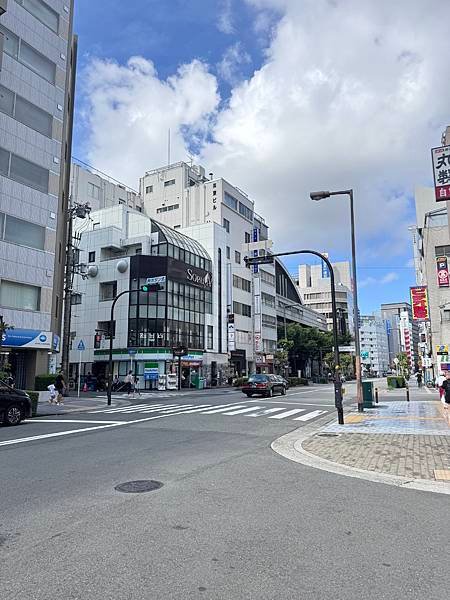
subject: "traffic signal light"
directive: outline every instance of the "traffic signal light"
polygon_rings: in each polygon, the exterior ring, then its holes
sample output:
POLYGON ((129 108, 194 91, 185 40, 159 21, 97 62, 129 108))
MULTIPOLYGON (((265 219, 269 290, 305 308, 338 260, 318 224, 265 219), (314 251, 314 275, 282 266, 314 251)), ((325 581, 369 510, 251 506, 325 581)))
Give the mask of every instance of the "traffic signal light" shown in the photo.
POLYGON ((163 286, 159 284, 145 284, 140 287, 140 291, 142 292, 149 293, 154 293, 162 290, 163 286))

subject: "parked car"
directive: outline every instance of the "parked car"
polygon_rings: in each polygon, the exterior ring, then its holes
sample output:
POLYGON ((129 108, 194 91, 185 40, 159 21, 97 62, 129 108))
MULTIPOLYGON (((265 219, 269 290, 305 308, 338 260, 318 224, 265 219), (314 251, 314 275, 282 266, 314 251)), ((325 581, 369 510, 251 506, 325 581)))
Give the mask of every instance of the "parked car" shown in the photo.
POLYGON ((247 383, 244 384, 241 391, 249 397, 251 397, 256 394, 264 396, 271 397, 277 392, 282 395, 286 394, 286 384, 277 377, 279 376, 263 374, 256 374, 250 376, 247 383))
POLYGON ((29 396, 26 392, 13 388, 3 381, 0 381, 0 422, 10 426, 17 425, 25 418, 31 417, 32 413, 32 409, 31 400, 29 396))

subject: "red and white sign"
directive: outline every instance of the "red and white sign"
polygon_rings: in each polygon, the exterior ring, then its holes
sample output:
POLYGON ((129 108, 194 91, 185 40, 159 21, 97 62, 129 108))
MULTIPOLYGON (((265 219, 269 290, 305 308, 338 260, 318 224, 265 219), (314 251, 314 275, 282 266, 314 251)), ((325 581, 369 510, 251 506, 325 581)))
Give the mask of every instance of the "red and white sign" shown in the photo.
POLYGON ((435 197, 436 201, 445 201, 450 200, 450 146, 442 146, 437 148, 432 148, 432 158, 435 193, 435 197))
POLYGON ((436 259, 437 263, 437 274, 438 286, 441 288, 450 286, 450 276, 448 268, 448 264, 447 257, 439 257, 436 259))
POLYGON ((427 286, 416 286, 410 288, 411 303, 412 307, 412 312, 413 320, 425 320, 429 319, 429 311, 427 290, 427 286))

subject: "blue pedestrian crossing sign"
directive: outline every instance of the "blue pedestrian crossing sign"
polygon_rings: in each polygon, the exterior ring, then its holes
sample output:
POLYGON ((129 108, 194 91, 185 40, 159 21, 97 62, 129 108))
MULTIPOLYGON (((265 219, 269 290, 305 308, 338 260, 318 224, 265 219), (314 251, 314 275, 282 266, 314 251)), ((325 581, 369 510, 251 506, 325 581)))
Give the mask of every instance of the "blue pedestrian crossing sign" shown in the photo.
POLYGON ((80 352, 85 350, 85 344, 83 340, 80 340, 80 341, 77 347, 78 351, 80 351, 80 352))

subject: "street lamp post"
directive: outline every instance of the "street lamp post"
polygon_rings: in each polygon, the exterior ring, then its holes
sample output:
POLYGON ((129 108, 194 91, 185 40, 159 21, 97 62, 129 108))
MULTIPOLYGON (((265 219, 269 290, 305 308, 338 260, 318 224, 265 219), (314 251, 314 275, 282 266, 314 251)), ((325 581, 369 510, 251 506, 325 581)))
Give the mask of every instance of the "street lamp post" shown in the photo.
POLYGON ((256 257, 245 257, 244 260, 247 266, 254 264, 262 264, 273 263, 276 257, 287 256, 302 254, 311 254, 316 256, 325 262, 330 272, 331 294, 332 305, 333 325, 334 359, 335 363, 334 385, 335 397, 335 406, 337 410, 338 420, 338 424, 344 424, 342 390, 342 385, 340 373, 339 343, 335 281, 333 266, 326 256, 316 251, 310 250, 301 250, 256 257))
POLYGON ((363 399, 362 388, 361 365, 360 345, 359 322, 358 294, 357 287, 356 247, 355 232, 354 204, 353 189, 348 190, 332 191, 326 191, 310 192, 310 198, 316 202, 334 195, 348 195, 350 202, 351 232, 352 260, 352 276, 353 292, 354 308, 355 346, 355 365, 356 373, 357 395, 358 412, 363 412, 363 399))
POLYGON ((108 377, 107 398, 107 406, 111 405, 113 374, 112 376, 113 366, 113 338, 114 316, 114 312, 115 306, 117 302, 120 297, 126 294, 130 294, 133 290, 125 290, 117 295, 114 299, 111 306, 110 319, 109 336, 110 334, 109 345, 108 377))

